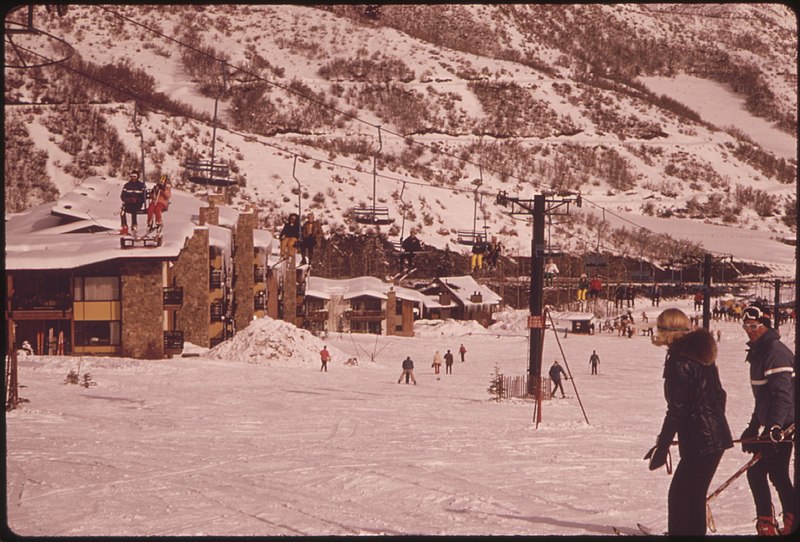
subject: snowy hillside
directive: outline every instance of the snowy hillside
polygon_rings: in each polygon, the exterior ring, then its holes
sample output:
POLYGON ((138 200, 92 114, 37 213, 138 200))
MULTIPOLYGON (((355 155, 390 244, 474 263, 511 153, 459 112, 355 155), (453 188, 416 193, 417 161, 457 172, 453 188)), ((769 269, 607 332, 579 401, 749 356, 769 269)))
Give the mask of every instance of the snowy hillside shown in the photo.
MULTIPOLYGON (((165 170, 189 186, 183 164, 190 159, 210 158, 215 97, 220 96, 214 160, 226 162, 236 183, 235 202, 257 202, 267 226, 277 229, 287 213, 301 207, 318 211, 329 230, 358 231, 365 227, 348 219, 354 205, 385 205, 396 222, 382 229, 393 241, 416 226, 422 240, 435 246, 454 245, 457 230, 487 227, 514 255, 529 253, 531 226, 507 216, 494 200, 500 189, 526 199, 543 190, 581 191, 585 208, 572 210, 570 223, 553 230, 551 241, 580 252, 597 246, 597 215, 610 220, 603 210, 648 218, 647 229, 667 234, 675 217, 718 225, 731 232, 754 231, 774 250, 791 252, 780 240, 796 237, 796 20, 786 5, 693 5, 517 5, 381 6, 377 11, 361 12, 357 6, 318 8, 296 5, 71 6, 64 17, 38 8, 34 24, 69 44, 76 53, 64 64, 35 70, 6 69, 7 148, 30 150, 6 159, 7 212, 55 197, 91 173, 120 176, 143 161, 149 179, 165 170), (27 155, 26 168, 14 166, 27 155)), ((683 231, 681 236, 716 251, 707 234, 683 231)), ((618 252, 609 235, 600 248, 618 252)), ((40 46, 40 54, 58 55, 57 49, 40 46)), ((758 254, 734 254, 738 258, 759 261, 758 254)))

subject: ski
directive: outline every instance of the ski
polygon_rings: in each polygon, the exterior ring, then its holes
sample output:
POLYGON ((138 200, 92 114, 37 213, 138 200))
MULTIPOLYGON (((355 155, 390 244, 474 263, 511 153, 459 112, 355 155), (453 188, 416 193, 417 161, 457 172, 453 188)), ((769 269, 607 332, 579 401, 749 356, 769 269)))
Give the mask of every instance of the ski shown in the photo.
POLYGON ((636 525, 640 533, 626 533, 616 526, 612 526, 612 530, 616 536, 639 536, 644 535, 651 536, 655 536, 654 531, 648 527, 645 526, 638 522, 636 525))

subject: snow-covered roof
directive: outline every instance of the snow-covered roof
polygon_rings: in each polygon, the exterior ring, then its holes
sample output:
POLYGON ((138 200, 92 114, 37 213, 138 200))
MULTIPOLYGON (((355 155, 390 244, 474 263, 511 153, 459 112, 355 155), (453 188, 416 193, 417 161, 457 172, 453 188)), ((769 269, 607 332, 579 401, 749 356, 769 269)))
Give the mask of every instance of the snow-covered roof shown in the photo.
MULTIPOLYGON (((13 270, 38 269, 69 269, 121 258, 152 258, 171 259, 177 257, 198 224, 200 209, 207 204, 188 192, 173 189, 168 211, 164 213, 164 226, 161 246, 121 249, 118 231, 120 227, 120 193, 125 181, 97 176, 88 178, 54 203, 43 204, 11 217, 5 223, 6 269, 13 270), (89 232, 90 228, 103 231, 89 232)), ((208 225, 210 243, 227 251, 231 241, 230 229, 223 227, 236 225, 237 211, 225 206, 220 206, 220 226, 208 225)), ((272 237, 268 232, 259 231, 256 237, 258 245, 270 244, 272 237)), ((139 230, 145 229, 146 217, 139 215, 139 230)))
POLYGON ((592 320, 594 317, 593 313, 581 312, 569 311, 558 313, 557 317, 559 320, 576 321, 583 321, 592 320))
POLYGON ((486 286, 480 284, 469 274, 464 276, 440 277, 439 280, 464 306, 470 306, 498 304, 502 301, 502 297, 486 286), (481 302, 471 302, 471 296, 476 292, 481 294, 481 302))
POLYGON ((382 281, 376 277, 364 276, 346 279, 334 279, 310 276, 307 281, 305 295, 327 300, 336 295, 342 295, 342 299, 350 299, 361 296, 368 296, 385 300, 390 289, 395 289, 397 299, 403 299, 421 303, 428 307, 439 307, 438 301, 415 290, 398 286, 382 281))

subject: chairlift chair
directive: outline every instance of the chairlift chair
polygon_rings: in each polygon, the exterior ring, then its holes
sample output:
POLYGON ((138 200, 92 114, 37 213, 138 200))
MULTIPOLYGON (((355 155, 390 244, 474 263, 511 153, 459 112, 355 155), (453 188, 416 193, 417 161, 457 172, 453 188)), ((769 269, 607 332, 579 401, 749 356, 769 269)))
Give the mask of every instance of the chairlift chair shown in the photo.
POLYGON ((352 216, 354 221, 361 224, 374 225, 388 225, 393 223, 394 219, 389 216, 388 207, 363 206, 352 208, 352 216))
POLYGON ((606 255, 594 252, 596 253, 587 253, 584 258, 584 267, 606 267, 608 264, 608 259, 606 255))
POLYGON ((187 161, 182 165, 190 173, 188 180, 195 183, 200 184, 224 187, 230 186, 236 184, 235 180, 229 177, 229 168, 227 164, 221 163, 213 163, 207 160, 187 161))

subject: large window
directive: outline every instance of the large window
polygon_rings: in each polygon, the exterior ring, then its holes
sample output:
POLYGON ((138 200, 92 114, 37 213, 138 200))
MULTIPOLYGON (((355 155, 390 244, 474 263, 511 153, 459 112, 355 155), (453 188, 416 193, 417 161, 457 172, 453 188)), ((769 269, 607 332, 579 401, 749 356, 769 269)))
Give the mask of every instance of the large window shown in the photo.
POLYGON ((121 327, 119 321, 75 321, 75 340, 76 346, 113 346, 120 345, 121 327))
POLYGON ((75 277, 74 282, 74 297, 75 301, 115 301, 120 300, 120 282, 119 277, 75 277))

